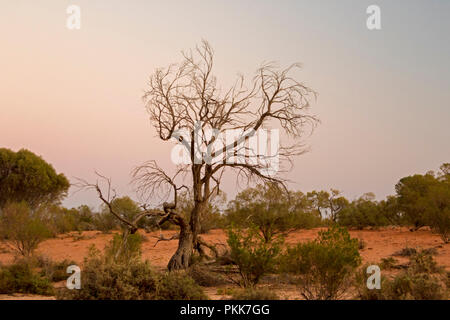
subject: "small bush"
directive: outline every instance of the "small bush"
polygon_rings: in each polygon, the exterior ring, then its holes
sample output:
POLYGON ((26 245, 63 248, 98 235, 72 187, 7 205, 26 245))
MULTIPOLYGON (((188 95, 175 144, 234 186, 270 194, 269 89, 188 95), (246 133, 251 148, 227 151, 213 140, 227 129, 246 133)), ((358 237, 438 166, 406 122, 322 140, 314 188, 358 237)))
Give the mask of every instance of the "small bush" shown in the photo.
POLYGON ((25 257, 31 256, 34 251, 41 242, 52 235, 46 224, 43 222, 37 214, 33 214, 28 205, 23 202, 21 203, 10 203, 3 209, 0 218, 0 238, 7 241, 17 253, 25 257))
POLYGON ((257 227, 253 226, 246 230, 234 230, 230 228, 228 232, 228 239, 227 241, 231 251, 230 254, 232 260, 238 267, 241 278, 240 285, 247 287, 256 285, 264 274, 274 271, 276 266, 278 256, 281 250, 282 238, 273 239, 269 242, 266 241, 266 238, 259 233, 257 227))
POLYGON ((136 259, 139 259, 141 255, 141 247, 143 240, 143 236, 137 233, 128 235, 124 242, 123 235, 119 234, 115 234, 109 245, 105 247, 105 257, 108 259, 113 259, 117 263, 122 263, 132 262, 136 259))
POLYGON ((393 256, 399 256, 408 257, 413 255, 417 253, 417 250, 414 248, 406 247, 402 249, 401 250, 394 253, 393 256))
POLYGON ((217 273, 210 271, 207 267, 196 264, 191 266, 187 271, 187 274, 199 285, 205 287, 210 287, 219 286, 227 283, 223 276, 217 273))
POLYGON ((41 270, 40 274, 44 277, 48 279, 53 282, 57 282, 65 280, 70 276, 67 272, 67 267, 71 265, 76 265, 76 262, 67 260, 64 260, 60 262, 53 262, 50 258, 41 256, 36 258, 36 266, 40 268, 41 270))
POLYGON ((321 231, 317 239, 309 242, 298 244, 296 247, 288 249, 281 263, 281 269, 289 273, 299 275, 298 282, 302 296, 308 300, 316 299, 320 300, 339 299, 348 290, 351 285, 351 278, 357 266, 360 264, 361 260, 358 250, 358 240, 350 238, 348 231, 344 228, 334 226, 325 231, 321 231))
POLYGON ((380 268, 383 270, 389 270, 395 268, 397 263, 399 261, 392 257, 387 257, 389 258, 383 258, 381 259, 380 268))
POLYGON ((232 300, 279 300, 279 298, 277 294, 269 289, 265 288, 261 289, 257 288, 245 288, 247 289, 240 290, 236 290, 232 295, 232 300))
POLYGON ((157 292, 157 299, 164 300, 206 300, 207 298, 202 288, 190 277, 184 272, 173 271, 165 274, 161 277, 158 283, 157 292))
POLYGON ((371 290, 367 289, 364 277, 357 277, 357 289, 359 293, 359 298, 366 300, 437 300, 446 299, 447 295, 446 290, 446 275, 442 272, 442 268, 438 267, 430 254, 426 252, 422 251, 410 256, 410 262, 407 270, 402 272, 390 279, 382 276, 381 287, 379 290, 375 289, 371 290))
POLYGON ((0 268, 0 294, 25 293, 29 294, 50 295, 54 294, 53 288, 49 279, 37 274, 33 272, 31 265, 26 260, 21 260, 10 266, 0 268))
POLYGON ((433 258, 432 254, 428 251, 427 250, 423 250, 418 252, 410 257, 410 264, 409 269, 414 273, 440 273, 442 270, 442 268, 438 267, 436 262, 433 258))
POLYGON ((99 251, 92 246, 88 256, 84 262, 84 267, 82 271, 81 284, 81 289, 75 289, 71 290, 64 288, 58 292, 58 299, 89 300, 133 300, 154 299, 156 296, 156 289, 158 280, 156 275, 152 270, 148 262, 142 262, 137 259, 132 259, 127 263, 117 262, 105 255, 100 255, 99 251))
POLYGON ((411 300, 439 300, 444 299, 445 293, 439 279, 436 277, 423 273, 419 274, 411 273, 403 273, 394 278, 388 285, 388 287, 386 299, 411 300))

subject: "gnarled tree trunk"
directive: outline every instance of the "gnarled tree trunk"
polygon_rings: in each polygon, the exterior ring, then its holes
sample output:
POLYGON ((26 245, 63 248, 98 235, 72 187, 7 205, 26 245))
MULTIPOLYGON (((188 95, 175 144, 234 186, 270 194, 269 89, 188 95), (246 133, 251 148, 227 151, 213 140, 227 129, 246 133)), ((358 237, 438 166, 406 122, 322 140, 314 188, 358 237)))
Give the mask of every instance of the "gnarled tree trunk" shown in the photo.
POLYGON ((193 250, 193 234, 189 225, 180 226, 180 233, 177 251, 175 253, 171 258, 168 264, 168 270, 170 271, 172 270, 185 269, 189 267, 190 260, 193 250))
POLYGON ((199 245, 197 241, 198 234, 200 229, 199 220, 205 206, 205 202, 198 202, 196 201, 191 213, 188 225, 183 218, 177 221, 180 228, 180 233, 178 246, 177 250, 170 260, 168 264, 168 269, 169 271, 173 270, 184 269, 188 268, 190 263, 191 257, 195 249, 199 250, 198 249, 199 245))

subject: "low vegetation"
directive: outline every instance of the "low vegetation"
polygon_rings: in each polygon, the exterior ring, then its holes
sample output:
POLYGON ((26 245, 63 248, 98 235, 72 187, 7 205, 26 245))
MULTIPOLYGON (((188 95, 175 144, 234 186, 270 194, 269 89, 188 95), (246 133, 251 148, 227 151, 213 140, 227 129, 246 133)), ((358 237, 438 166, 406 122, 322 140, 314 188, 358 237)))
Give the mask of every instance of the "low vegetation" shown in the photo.
POLYGON ((256 285, 264 274, 275 271, 278 257, 281 251, 281 246, 283 242, 283 238, 270 238, 270 242, 261 234, 256 226, 252 226, 244 230, 230 228, 228 231, 228 244, 230 248, 231 259, 238 269, 240 277, 239 284, 244 287, 250 287, 256 285))
POLYGON ((412 232, 426 226, 439 235, 444 243, 450 242, 450 164, 443 164, 438 173, 430 172, 402 178, 395 186, 396 194, 378 202, 371 192, 351 201, 345 198, 338 190, 302 192, 284 190, 272 182, 258 185, 240 192, 234 200, 227 202, 225 194, 218 192, 198 213, 198 234, 207 233, 216 228, 227 229, 227 251, 219 255, 215 246, 206 246, 199 237, 196 246, 212 251, 212 256, 201 255, 201 250, 190 255, 184 271, 156 272, 141 256, 141 247, 145 237, 136 230, 181 229, 180 220, 192 221, 195 202, 191 193, 180 191, 178 202, 179 218, 173 219, 172 204, 164 204, 164 214, 170 213, 162 222, 150 215, 138 220, 133 228, 117 217, 132 221, 148 210, 128 197, 115 198, 96 211, 87 206, 69 209, 60 205, 68 189, 68 180, 39 157, 25 150, 15 153, 6 149, 0 149, 0 228, 0 240, 15 253, 15 261, 10 265, 0 267, 0 294, 21 293, 51 295, 56 294, 59 299, 208 299, 202 288, 238 284, 240 288, 226 293, 236 300, 271 300, 280 298, 266 287, 266 279, 288 277, 303 299, 341 299, 350 297, 356 292, 359 299, 448 299, 449 275, 435 261, 436 248, 420 249, 407 247, 380 261, 379 265, 383 271, 381 290, 368 290, 363 280, 367 279, 364 268, 358 269, 361 263, 360 250, 369 249, 364 239, 351 239, 347 229, 377 229, 388 226, 408 226, 412 232), (105 233, 117 232, 103 252, 93 248, 83 262, 82 290, 54 289, 53 283, 66 280, 68 276, 66 270, 74 261, 53 261, 47 257, 37 255, 36 250, 41 242, 62 233, 79 232, 78 240, 86 239, 82 231, 99 230, 105 233), (327 227, 314 240, 287 247, 284 240, 293 230, 327 227), (109 204, 117 215, 112 214, 109 204))
POLYGON ((27 260, 23 259, 15 262, 14 264, 8 266, 0 267, 0 294, 9 294, 18 293, 44 295, 54 295, 54 290, 50 279, 33 270, 33 265, 27 260))
MULTIPOLYGON (((447 299, 449 294, 448 275, 442 268, 438 267, 433 257, 432 252, 426 250, 422 250, 409 255, 409 263, 406 269, 395 275, 389 277, 387 276, 382 277, 381 285, 381 289, 368 289, 365 282, 366 277, 364 276, 365 268, 362 269, 360 273, 356 278, 358 293, 358 298, 366 300, 438 300, 447 299)), ((394 261, 390 260, 391 264, 394 261)))
POLYGON ((298 285, 302 298, 309 300, 332 300, 344 297, 347 292, 352 285, 351 280, 361 260, 358 250, 358 240, 350 238, 348 231, 344 228, 334 226, 325 231, 321 231, 316 240, 298 244, 297 246, 288 249, 284 257, 282 258, 281 269, 286 272, 294 274, 298 276, 298 285))
POLYGON ((83 264, 83 276, 81 280, 81 289, 77 290, 62 289, 58 291, 57 297, 61 299, 82 300, 177 300, 199 300, 207 298, 202 289, 195 281, 184 272, 174 272, 159 274, 152 269, 148 261, 142 261, 140 254, 140 241, 137 235, 130 235, 126 247, 118 247, 119 240, 116 236, 110 243, 103 254, 93 246, 83 264))

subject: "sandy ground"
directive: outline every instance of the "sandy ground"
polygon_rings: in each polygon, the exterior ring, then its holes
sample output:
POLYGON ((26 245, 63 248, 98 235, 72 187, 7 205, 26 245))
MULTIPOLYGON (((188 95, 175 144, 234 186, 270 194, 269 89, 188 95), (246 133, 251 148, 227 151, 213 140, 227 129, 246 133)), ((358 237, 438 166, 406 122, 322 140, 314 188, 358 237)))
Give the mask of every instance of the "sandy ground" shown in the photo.
MULTIPOLYGON (((388 257, 405 247, 422 248, 435 248, 437 252, 436 261, 450 271, 450 244, 444 244, 440 237, 427 230, 421 230, 411 233, 407 228, 391 227, 378 230, 368 230, 350 231, 351 236, 364 240, 365 246, 360 252, 364 263, 371 262, 377 263, 383 258, 388 257)), ((41 243, 37 250, 41 254, 47 256, 56 261, 60 261, 65 259, 72 260, 81 265, 91 245, 95 245, 99 249, 103 249, 112 237, 112 234, 106 234, 96 231, 88 231, 81 234, 77 233, 64 234, 41 243)), ((143 258, 148 259, 155 268, 163 270, 166 266, 171 256, 176 250, 178 240, 162 241, 155 245, 159 231, 150 233, 144 233, 147 240, 143 244, 143 258)), ((289 244, 293 244, 314 239, 321 228, 316 229, 296 231, 288 235, 285 241, 289 244)), ((202 235, 203 239, 219 246, 226 245, 226 236, 224 230, 212 230, 208 234, 202 235)), ((10 249, 0 243, 0 263, 7 264, 13 262, 14 256, 10 249)), ((287 284, 282 287, 276 289, 281 296, 292 298, 295 291, 295 287, 290 288, 287 284)), ((0 295, 0 299, 41 299, 45 297, 18 295, 12 296, 0 295)), ((217 293, 217 288, 206 288, 206 293, 213 299, 221 298, 217 293)), ((164 231, 163 234, 167 237, 175 233, 175 231, 164 231)), ((396 257, 399 262, 406 262, 408 258, 396 257)))

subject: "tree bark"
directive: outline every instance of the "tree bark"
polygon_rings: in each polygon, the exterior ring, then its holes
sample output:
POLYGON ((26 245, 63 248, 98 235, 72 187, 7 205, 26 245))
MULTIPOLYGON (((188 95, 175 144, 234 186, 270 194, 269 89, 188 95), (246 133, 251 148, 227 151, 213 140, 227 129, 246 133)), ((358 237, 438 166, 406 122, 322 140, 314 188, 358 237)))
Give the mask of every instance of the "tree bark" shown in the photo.
POLYGON ((193 250, 193 234, 191 230, 189 225, 182 224, 180 227, 180 234, 177 251, 175 253, 171 258, 168 264, 168 270, 170 271, 174 270, 185 269, 189 267, 190 260, 193 250))
POLYGON ((194 249, 198 248, 197 239, 199 233, 200 227, 200 216, 206 203, 202 202, 195 202, 194 208, 192 210, 190 215, 190 219, 188 224, 182 219, 179 224, 180 230, 180 234, 177 251, 175 253, 171 258, 168 264, 168 270, 170 271, 174 270, 185 269, 189 267, 190 262, 194 249))

